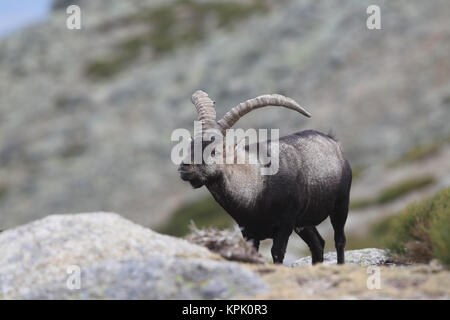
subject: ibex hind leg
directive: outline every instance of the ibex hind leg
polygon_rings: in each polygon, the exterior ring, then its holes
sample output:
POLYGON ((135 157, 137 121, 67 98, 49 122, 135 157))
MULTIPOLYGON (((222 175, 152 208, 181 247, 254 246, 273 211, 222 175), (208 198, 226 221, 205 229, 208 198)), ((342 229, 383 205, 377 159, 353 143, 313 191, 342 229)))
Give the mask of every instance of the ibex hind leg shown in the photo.
POLYGON ((315 263, 323 262, 323 254, 325 243, 324 239, 321 236, 315 227, 299 227, 295 228, 295 231, 300 237, 308 246, 311 252, 312 260, 312 264, 317 264, 315 263))
POLYGON ((348 214, 349 200, 348 195, 347 197, 340 199, 336 202, 335 209, 332 215, 330 215, 330 219, 334 230, 334 236, 335 246, 337 254, 337 264, 345 264, 345 255, 344 250, 345 252, 346 238, 344 228, 348 214))

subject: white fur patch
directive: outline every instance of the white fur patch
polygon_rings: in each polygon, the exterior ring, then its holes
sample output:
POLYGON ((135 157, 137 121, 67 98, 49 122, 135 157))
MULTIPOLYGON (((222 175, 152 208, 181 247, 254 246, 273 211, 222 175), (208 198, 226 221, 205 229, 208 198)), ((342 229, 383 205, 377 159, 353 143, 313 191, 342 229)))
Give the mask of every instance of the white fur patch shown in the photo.
MULTIPOLYGON (((251 207, 254 205, 258 195, 263 191, 263 182, 260 171, 260 165, 256 164, 230 164, 224 166, 224 175, 226 188, 232 198, 237 200, 245 207, 251 207)), ((243 149, 241 152, 245 152, 243 149)))
POLYGON ((302 145, 304 152, 302 152, 303 162, 309 173, 308 176, 313 178, 308 182, 314 184, 335 177, 337 178, 341 176, 342 164, 343 158, 338 144, 334 141, 321 136, 314 136, 310 139, 302 141, 302 145))

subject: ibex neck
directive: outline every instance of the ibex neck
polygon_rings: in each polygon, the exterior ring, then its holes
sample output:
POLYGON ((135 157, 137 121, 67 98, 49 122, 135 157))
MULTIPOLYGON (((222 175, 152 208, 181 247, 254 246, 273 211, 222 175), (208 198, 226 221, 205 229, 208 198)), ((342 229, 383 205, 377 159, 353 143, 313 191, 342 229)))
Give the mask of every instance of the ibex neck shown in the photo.
POLYGON ((263 179, 260 174, 259 165, 241 164, 230 164, 224 166, 219 178, 212 183, 207 185, 207 187, 213 196, 222 206, 226 210, 231 214, 237 211, 243 211, 254 208, 257 199, 263 189, 263 179))

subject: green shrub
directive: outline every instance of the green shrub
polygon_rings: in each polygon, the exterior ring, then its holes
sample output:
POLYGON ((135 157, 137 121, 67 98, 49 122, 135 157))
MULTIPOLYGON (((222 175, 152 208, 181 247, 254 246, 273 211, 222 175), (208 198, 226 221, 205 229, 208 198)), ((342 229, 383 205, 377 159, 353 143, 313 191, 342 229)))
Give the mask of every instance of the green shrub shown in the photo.
POLYGON ((369 199, 360 199, 350 202, 350 209, 362 209, 371 206, 384 204, 390 202, 408 194, 412 192, 433 184, 435 180, 433 176, 421 176, 407 179, 400 182, 381 191, 376 197, 369 199))
POLYGON ((416 262, 428 262, 433 258, 437 258, 446 265, 450 265, 450 238, 449 234, 450 228, 450 188, 447 188, 431 198, 423 201, 414 203, 402 211, 390 221, 386 239, 386 244, 389 249, 402 260, 416 262))
POLYGON ((450 266, 450 219, 449 208, 447 205, 447 212, 443 209, 437 212, 435 219, 433 219, 431 226, 431 231, 430 233, 434 256, 447 266, 450 266))
MULTIPOLYGON (((426 263, 435 258, 439 260, 446 266, 450 266, 450 188, 447 188, 431 198, 418 202, 412 204, 397 214, 384 219, 372 225, 364 236, 359 236, 348 235, 346 249, 358 249, 371 247, 382 248, 386 248, 390 250, 392 259, 398 262, 405 262, 409 263, 414 262, 426 263)), ((332 245, 328 249, 333 250, 332 245)))
POLYGON ((197 227, 201 229, 210 227, 219 228, 227 228, 233 225, 233 220, 217 203, 211 196, 207 196, 207 197, 188 204, 180 208, 173 213, 169 221, 165 225, 158 229, 159 232, 175 236, 184 236, 189 233, 190 222, 193 221, 197 227))

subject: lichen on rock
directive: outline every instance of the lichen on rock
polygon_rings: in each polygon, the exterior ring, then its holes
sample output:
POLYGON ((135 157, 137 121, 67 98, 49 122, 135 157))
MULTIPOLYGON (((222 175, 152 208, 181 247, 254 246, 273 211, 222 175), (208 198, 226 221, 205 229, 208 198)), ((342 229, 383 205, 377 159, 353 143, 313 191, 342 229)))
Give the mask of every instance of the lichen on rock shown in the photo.
MULTIPOLYGON (((385 264, 389 262, 389 258, 387 250, 380 249, 374 248, 366 248, 368 249, 352 250, 346 251, 345 254, 346 264, 355 264, 360 266, 365 267, 372 265, 380 265, 385 264)), ((332 264, 336 264, 336 252, 329 252, 324 255, 324 260, 323 264, 328 265, 332 264)), ((299 259, 292 264, 292 267, 311 265, 311 257, 310 256, 299 259)))

